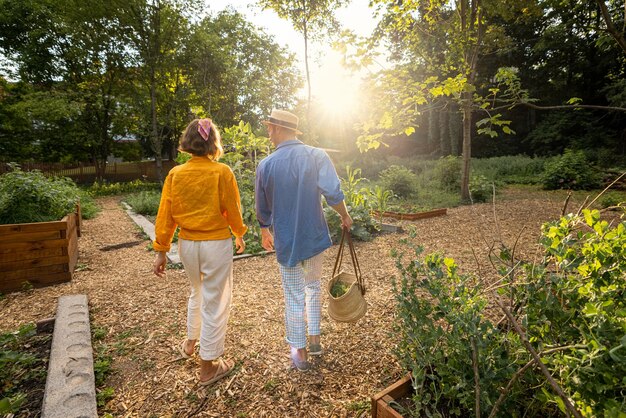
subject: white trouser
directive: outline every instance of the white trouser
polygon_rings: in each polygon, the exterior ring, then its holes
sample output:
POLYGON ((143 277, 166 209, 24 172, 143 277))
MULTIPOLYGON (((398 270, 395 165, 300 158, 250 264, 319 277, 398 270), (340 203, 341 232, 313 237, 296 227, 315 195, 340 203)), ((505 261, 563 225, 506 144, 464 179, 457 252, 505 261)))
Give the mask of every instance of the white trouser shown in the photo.
POLYGON ((190 281, 191 291, 188 302, 187 325, 187 338, 191 340, 200 340, 200 357, 204 360, 213 360, 223 355, 225 338, 229 316, 232 296, 233 267, 232 238, 222 240, 194 241, 179 239, 179 254, 187 275, 190 281))

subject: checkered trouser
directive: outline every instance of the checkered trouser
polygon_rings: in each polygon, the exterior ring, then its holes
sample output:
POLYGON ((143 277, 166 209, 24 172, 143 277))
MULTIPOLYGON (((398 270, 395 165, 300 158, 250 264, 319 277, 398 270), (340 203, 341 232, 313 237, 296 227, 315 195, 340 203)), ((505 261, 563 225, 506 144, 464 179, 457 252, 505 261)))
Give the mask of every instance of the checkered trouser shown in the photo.
POLYGON ((300 262, 295 267, 280 266, 285 302, 286 341, 291 346, 298 349, 306 347, 306 336, 305 329, 308 323, 308 335, 320 335, 321 303, 321 279, 323 256, 324 252, 300 262))

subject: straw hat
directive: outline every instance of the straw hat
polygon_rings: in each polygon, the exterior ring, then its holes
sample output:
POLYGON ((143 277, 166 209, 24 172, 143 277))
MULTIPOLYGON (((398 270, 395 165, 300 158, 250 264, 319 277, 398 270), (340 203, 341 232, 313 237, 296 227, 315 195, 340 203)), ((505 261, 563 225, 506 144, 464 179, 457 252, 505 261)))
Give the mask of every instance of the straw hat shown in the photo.
POLYGON ((293 131, 298 135, 303 134, 298 129, 298 124, 299 118, 294 114, 283 110, 273 109, 269 118, 270 119, 262 122, 267 125, 270 124, 282 127, 293 131))

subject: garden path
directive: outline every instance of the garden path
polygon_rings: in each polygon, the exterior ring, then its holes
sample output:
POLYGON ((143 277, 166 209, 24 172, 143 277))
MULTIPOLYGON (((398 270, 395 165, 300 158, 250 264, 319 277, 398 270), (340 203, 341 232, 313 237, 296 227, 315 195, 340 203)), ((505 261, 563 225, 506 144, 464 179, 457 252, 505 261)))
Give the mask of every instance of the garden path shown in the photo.
MULTIPOLYGON (((195 385, 195 364, 180 359, 172 347, 184 339, 187 289, 184 270, 168 270, 167 279, 158 279, 150 273, 153 255, 145 249, 147 243, 119 204, 120 197, 99 199, 104 211, 95 218, 83 223, 78 270, 71 283, 6 295, 0 301, 0 330, 12 330, 22 324, 53 316, 58 296, 83 293, 89 297, 92 328, 108 331, 102 341, 94 343, 94 348, 111 354, 113 371, 105 384, 115 389, 115 395, 100 412, 108 412, 117 417, 175 416, 222 417, 354 417, 369 409, 369 397, 403 374, 392 353, 394 338, 389 336, 394 317, 391 277, 396 274, 394 261, 388 254, 407 234, 385 234, 368 243, 357 243, 357 251, 368 290, 368 313, 359 323, 352 325, 333 323, 323 310, 322 339, 326 352, 309 373, 288 370, 289 360, 284 338, 282 296, 278 266, 273 256, 248 258, 236 261, 233 302, 226 345, 227 355, 237 361, 237 373, 209 388, 195 385)), ((446 216, 411 222, 401 222, 406 231, 413 224, 417 233, 416 241, 425 246, 426 252, 441 251, 456 259, 463 270, 489 270, 488 247, 499 235, 511 246, 520 234, 517 252, 531 258, 537 254, 540 223, 559 216, 565 195, 533 194, 501 199, 496 205, 484 204, 450 209, 446 216), (499 221, 494 224, 494 211, 499 221)), ((330 276, 337 248, 329 249, 324 265, 324 278, 330 276)))

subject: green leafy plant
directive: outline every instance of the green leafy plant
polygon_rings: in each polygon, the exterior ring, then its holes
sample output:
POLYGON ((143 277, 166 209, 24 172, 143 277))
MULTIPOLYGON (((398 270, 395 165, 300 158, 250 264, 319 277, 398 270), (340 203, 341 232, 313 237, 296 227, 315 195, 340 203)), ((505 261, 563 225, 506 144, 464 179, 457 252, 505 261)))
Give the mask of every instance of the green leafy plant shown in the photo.
POLYGON ((383 225, 382 223, 384 212, 388 210, 390 200, 395 196, 391 190, 387 190, 377 184, 372 192, 371 190, 370 193, 375 203, 375 208, 379 213, 379 224, 383 225))
POLYGON ((440 185, 444 190, 451 191, 457 191, 460 189, 461 161, 460 157, 448 156, 439 159, 434 169, 435 173, 434 175, 440 185))
POLYGON ((330 292, 333 297, 337 298, 345 294, 349 289, 351 285, 340 280, 336 280, 331 288, 330 292))
POLYGON ((542 184, 544 188, 549 190, 560 189, 586 190, 595 188, 600 185, 600 177, 596 169, 590 165, 583 151, 566 150, 562 156, 555 157, 546 163, 544 172, 542 176, 542 184))
POLYGON ((24 404, 35 402, 26 392, 29 387, 45 385, 47 358, 43 358, 30 350, 39 344, 48 344, 51 339, 51 335, 36 335, 34 323, 20 326, 16 331, 0 334, 0 415, 17 413, 24 404), (26 345, 30 349, 25 349, 26 345))
POLYGON ((134 180, 134 181, 123 183, 115 182, 117 183, 95 182, 86 190, 92 196, 103 196, 116 195, 130 193, 136 193, 141 191, 160 190, 162 186, 158 183, 153 183, 140 180, 134 180))
POLYGON ((47 177, 38 171, 22 171, 17 165, 13 165, 11 171, 0 176, 0 224, 25 223, 51 221, 59 220, 68 214, 74 212, 80 196, 78 187, 69 179, 64 177, 47 177))
POLYGON ((493 193, 493 183, 489 182, 485 176, 479 175, 473 175, 470 180, 469 186, 470 190, 470 195, 473 203, 485 202, 489 200, 493 193))
POLYGON ((153 216, 157 215, 161 196, 161 193, 157 191, 142 191, 137 193, 129 195, 124 199, 132 208, 134 212, 144 215, 148 215, 153 216))
POLYGON ((380 173, 380 181, 385 189, 394 191, 393 193, 401 197, 406 197, 414 195, 417 189, 417 176, 409 169, 403 166, 396 165, 392 165, 380 173))
POLYGON ((583 417, 619 417, 626 408, 626 335, 626 281, 626 222, 611 223, 601 219, 599 211, 586 209, 579 214, 566 216, 543 225, 541 241, 545 254, 543 261, 533 263, 513 258, 515 251, 503 246, 496 258, 500 280, 487 287, 487 281, 472 275, 460 274, 455 261, 438 254, 423 256, 421 248, 408 245, 414 250, 407 262, 401 252, 394 252, 401 279, 392 282, 397 305, 398 320, 394 325, 395 334, 400 336, 396 352, 401 363, 412 372, 415 395, 410 413, 416 416, 463 416, 486 414, 493 416, 560 416, 573 410, 583 417), (494 302, 505 314, 505 320, 495 324, 484 313, 494 302))

